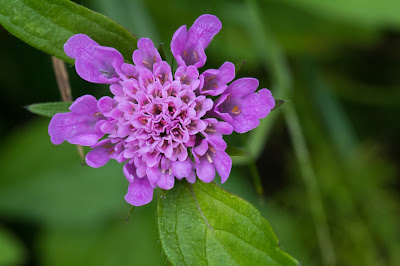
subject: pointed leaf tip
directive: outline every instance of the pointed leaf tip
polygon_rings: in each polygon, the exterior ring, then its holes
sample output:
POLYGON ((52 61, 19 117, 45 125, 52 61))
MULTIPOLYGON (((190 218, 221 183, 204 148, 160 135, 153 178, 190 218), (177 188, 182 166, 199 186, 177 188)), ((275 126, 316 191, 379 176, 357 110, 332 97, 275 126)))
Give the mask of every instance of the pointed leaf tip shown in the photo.
POLYGON ((53 117, 55 114, 69 112, 69 108, 72 103, 73 102, 51 102, 47 103, 42 103, 32 104, 28 106, 25 107, 26 109, 35 114, 48 117, 53 117))
POLYGON ((237 75, 241 69, 247 62, 248 61, 244 60, 240 62, 235 64, 235 75, 237 75))
POLYGON ((229 156, 248 156, 251 155, 247 152, 239 148, 234 147, 232 146, 228 146, 225 151, 229 156))
POLYGON ((280 106, 286 102, 289 102, 286 100, 282 100, 276 99, 275 101, 275 105, 273 109, 270 111, 273 111, 280 107, 280 106))

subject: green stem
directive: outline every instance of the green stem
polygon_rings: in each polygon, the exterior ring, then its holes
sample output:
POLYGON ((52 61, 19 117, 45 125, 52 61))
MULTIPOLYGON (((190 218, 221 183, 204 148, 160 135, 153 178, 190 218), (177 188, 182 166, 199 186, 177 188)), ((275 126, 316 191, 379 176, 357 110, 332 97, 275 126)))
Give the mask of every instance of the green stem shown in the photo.
MULTIPOLYGON (((292 104, 288 104, 283 107, 284 116, 294 148, 295 154, 299 164, 302 178, 306 188, 311 212, 316 228, 316 232, 319 243, 322 261, 324 265, 336 265, 336 258, 334 249, 329 231, 320 191, 317 180, 312 165, 309 154, 296 111, 292 104)), ((271 73, 274 80, 274 94, 276 98, 285 99, 290 92, 292 80, 291 75, 285 60, 284 54, 279 44, 275 39, 273 34, 261 21, 258 7, 255 0, 246 0, 249 14, 246 18, 249 18, 249 30, 252 35, 255 46, 266 67, 271 70, 271 73)))
POLYGON ((254 157, 250 155, 249 158, 248 166, 251 174, 256 191, 258 195, 260 204, 264 204, 264 191, 262 186, 261 179, 254 157))
POLYGON ((128 223, 132 215, 135 208, 136 207, 132 205, 127 216, 126 221, 128 223))
POLYGON ((320 189, 311 162, 309 153, 305 141, 296 111, 292 105, 287 105, 284 109, 284 115, 291 139, 293 143, 296 157, 299 165, 302 178, 306 188, 310 206, 311 213, 315 222, 318 240, 319 241, 322 259, 325 265, 336 265, 336 260, 333 246, 328 228, 327 221, 321 197, 320 189))

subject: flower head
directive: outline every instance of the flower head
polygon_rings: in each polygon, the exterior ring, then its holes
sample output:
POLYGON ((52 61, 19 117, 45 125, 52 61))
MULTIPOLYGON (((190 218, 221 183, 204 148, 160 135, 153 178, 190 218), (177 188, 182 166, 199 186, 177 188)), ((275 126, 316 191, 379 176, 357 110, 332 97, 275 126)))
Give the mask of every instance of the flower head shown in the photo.
POLYGON ((134 65, 125 63, 120 53, 113 48, 101 46, 84 34, 73 35, 64 46, 65 53, 74 59, 77 72, 82 78, 90 82, 110 84, 111 97, 105 96, 98 100, 88 94, 79 98, 70 107, 71 112, 56 114, 50 122, 49 133, 54 144, 60 144, 65 140, 72 143, 91 147, 91 151, 86 155, 86 163, 93 168, 101 167, 111 159, 124 163, 123 172, 130 184, 125 200, 136 207, 149 203, 152 199, 154 188, 171 189, 174 185, 175 179, 184 179, 193 184, 196 180, 196 174, 203 182, 211 182, 215 177, 216 172, 220 175, 222 183, 226 181, 230 174, 232 163, 231 159, 225 151, 227 145, 221 136, 231 134, 233 130, 240 133, 246 132, 256 127, 260 119, 266 116, 274 106, 274 101, 267 88, 255 93, 259 81, 248 78, 240 79, 227 86, 235 78, 235 66, 227 61, 218 69, 209 69, 200 74, 199 70, 206 62, 205 50, 214 36, 221 28, 221 23, 217 17, 210 15, 199 16, 188 32, 185 26, 180 27, 174 34, 171 44, 171 51, 179 65, 174 74, 168 63, 162 60, 152 41, 143 37, 137 42, 138 49, 133 52, 134 65), (220 97, 214 102, 209 96, 220 97))

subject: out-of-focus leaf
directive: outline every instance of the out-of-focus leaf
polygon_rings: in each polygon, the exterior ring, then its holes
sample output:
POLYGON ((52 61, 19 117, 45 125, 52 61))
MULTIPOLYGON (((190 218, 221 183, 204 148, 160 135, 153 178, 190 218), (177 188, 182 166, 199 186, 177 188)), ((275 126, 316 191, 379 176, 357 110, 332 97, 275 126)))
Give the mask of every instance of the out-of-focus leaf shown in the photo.
POLYGON ((318 110, 316 113, 319 114, 326 127, 327 134, 331 136, 334 146, 343 158, 348 158, 359 144, 351 124, 343 108, 331 91, 329 91, 330 86, 323 80, 319 77, 316 65, 310 61, 304 61, 299 67, 300 71, 298 72, 302 73, 305 84, 304 87, 310 90, 309 94, 313 100, 318 110))
POLYGON ((25 257, 25 254, 23 248, 18 240, 10 233, 4 229, 5 228, 0 227, 0 265, 22 265, 24 261, 25 257))
MULTIPOLYGON (((25 219, 49 226, 80 227, 95 227, 100 226, 114 216, 124 211, 126 207, 124 199, 128 185, 122 173, 122 166, 114 161, 110 162, 105 166, 98 169, 82 166, 75 146, 66 143, 58 146, 51 144, 47 131, 47 124, 41 123, 34 125, 27 125, 16 132, 14 136, 5 140, 6 144, 0 157, 0 167, 4 173, 0 177, 0 212, 3 217, 25 219)), ((122 219, 125 219, 126 214, 122 213, 122 219)))
POLYGON ((30 112, 40 115, 50 117, 54 116, 57 113, 62 113, 69 112, 69 108, 72 103, 70 102, 53 102, 49 103, 39 103, 30 105, 26 107, 30 112))
MULTIPOLYGON (((303 9, 291 3, 282 1, 264 1, 259 7, 260 11, 271 26, 279 42, 285 50, 286 54, 291 55, 305 55, 330 56, 334 53, 342 52, 343 47, 356 46, 360 46, 364 47, 378 40, 380 35, 377 29, 369 27, 363 24, 355 24, 351 21, 347 23, 341 20, 336 20, 316 13, 310 13, 310 9, 303 9)), ((224 4, 219 16, 223 23, 223 28, 214 42, 217 47, 219 56, 233 56, 237 61, 245 57, 248 61, 247 71, 259 71, 260 60, 263 55, 255 53, 254 46, 249 45, 250 36, 244 31, 245 21, 247 17, 243 17, 243 2, 232 1, 224 4), (225 41, 219 40, 225 37, 225 41)), ((270 49, 269 45, 265 48, 270 49)))
MULTIPOLYGON (((269 114, 266 118, 260 120, 260 125, 256 128, 242 136, 244 140, 245 138, 244 145, 244 149, 256 160, 261 154, 263 150, 268 139, 268 137, 273 127, 276 123, 278 116, 279 112, 274 112, 269 114)), ((232 161, 236 164, 248 164, 248 157, 235 157, 232 161)))
POLYGON ((332 85, 330 89, 339 96, 347 100, 352 102, 374 106, 400 106, 400 91, 399 87, 393 87, 373 85, 352 80, 337 74, 329 73, 325 73, 325 76, 332 85))
POLYGON ((361 0, 346 0, 328 1, 310 0, 306 1, 290 0, 285 0, 280 2, 286 2, 298 7, 305 9, 310 12, 312 12, 320 16, 326 16, 343 21, 373 26, 386 26, 388 25, 396 27, 400 27, 400 19, 399 15, 400 6, 400 2, 396 0, 367 1, 361 0))
MULTIPOLYGON (((59 266, 82 265, 167 265, 167 260, 162 254, 161 248, 158 238, 156 227, 156 219, 155 214, 157 203, 153 202, 149 204, 136 209, 129 223, 126 223, 123 215, 118 215, 103 228, 95 230, 91 230, 79 228, 47 228, 40 237, 38 245, 41 256, 40 265, 55 265, 59 266)), ((129 208, 128 204, 123 204, 127 212, 129 208)))
POLYGON ((214 184, 207 184, 199 182, 192 185, 183 181, 177 183, 173 190, 168 191, 160 198, 158 208, 158 218, 160 238, 165 252, 172 264, 221 265, 247 265, 250 261, 252 265, 298 265, 298 262, 280 249, 278 241, 269 224, 254 206, 242 199, 231 194, 214 184))
POLYGON ((228 146, 226 150, 225 151, 228 155, 233 156, 249 156, 249 153, 243 150, 232 146, 228 146))
MULTIPOLYGON (((132 32, 134 32, 136 36, 149 38, 156 44, 167 40, 159 37, 159 32, 162 31, 155 23, 159 18, 154 13, 157 9, 164 10, 165 2, 161 1, 162 2, 152 1, 151 3, 156 5, 156 8, 147 8, 150 2, 142 0, 120 0, 116 1, 102 0, 91 1, 90 6, 93 6, 93 9, 98 11, 114 20, 128 29, 132 32)), ((169 9, 172 3, 168 2, 168 12, 163 12, 171 19, 171 12, 173 8, 169 9)), ((174 21, 174 19, 170 20, 170 21, 174 21)), ((170 38, 173 36, 167 36, 170 38)))
POLYGON ((69 63, 75 62, 63 52, 63 46, 70 37, 75 34, 82 33, 86 34, 92 38, 101 45, 113 47, 120 51, 126 60, 131 61, 132 53, 136 48, 137 38, 127 30, 107 17, 67 0, 0 0, 0 24, 11 33, 25 42, 32 46, 69 63))

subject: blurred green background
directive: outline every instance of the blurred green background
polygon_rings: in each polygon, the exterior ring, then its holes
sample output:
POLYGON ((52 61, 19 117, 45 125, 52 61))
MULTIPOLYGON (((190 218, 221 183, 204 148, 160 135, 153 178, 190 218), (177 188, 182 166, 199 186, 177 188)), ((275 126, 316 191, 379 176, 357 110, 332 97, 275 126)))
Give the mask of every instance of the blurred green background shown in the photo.
MULTIPOLYGON (((271 224, 280 240, 281 247, 305 265, 400 265, 400 168, 400 2, 396 0, 369 1, 355 0, 320 1, 316 0, 194 1, 86 0, 78 3, 111 17, 139 37, 150 37, 156 45, 162 42, 167 51, 174 31, 183 24, 190 26, 199 15, 207 13, 217 15, 224 25, 207 50, 208 60, 204 69, 217 68, 225 61, 238 62, 248 60, 237 77, 251 76, 260 80, 260 86, 271 89, 276 98, 291 100, 268 116, 255 132, 228 137, 228 143, 252 152, 251 158, 235 158, 231 176, 223 187, 253 203, 271 224)), ((70 144, 52 145, 47 133, 48 120, 31 114, 23 107, 32 103, 61 100, 49 56, 30 47, 0 28, 0 88, 0 135, 2 139, 0 159, 0 265, 168 265, 158 240, 156 222, 156 202, 136 209, 129 222, 124 221, 131 207, 123 200, 128 185, 122 173, 122 166, 114 162, 98 170, 82 166, 76 148, 70 144)), ((77 76, 73 67, 69 66, 73 97, 91 93, 98 97, 107 93, 107 87, 87 83, 77 76)))

